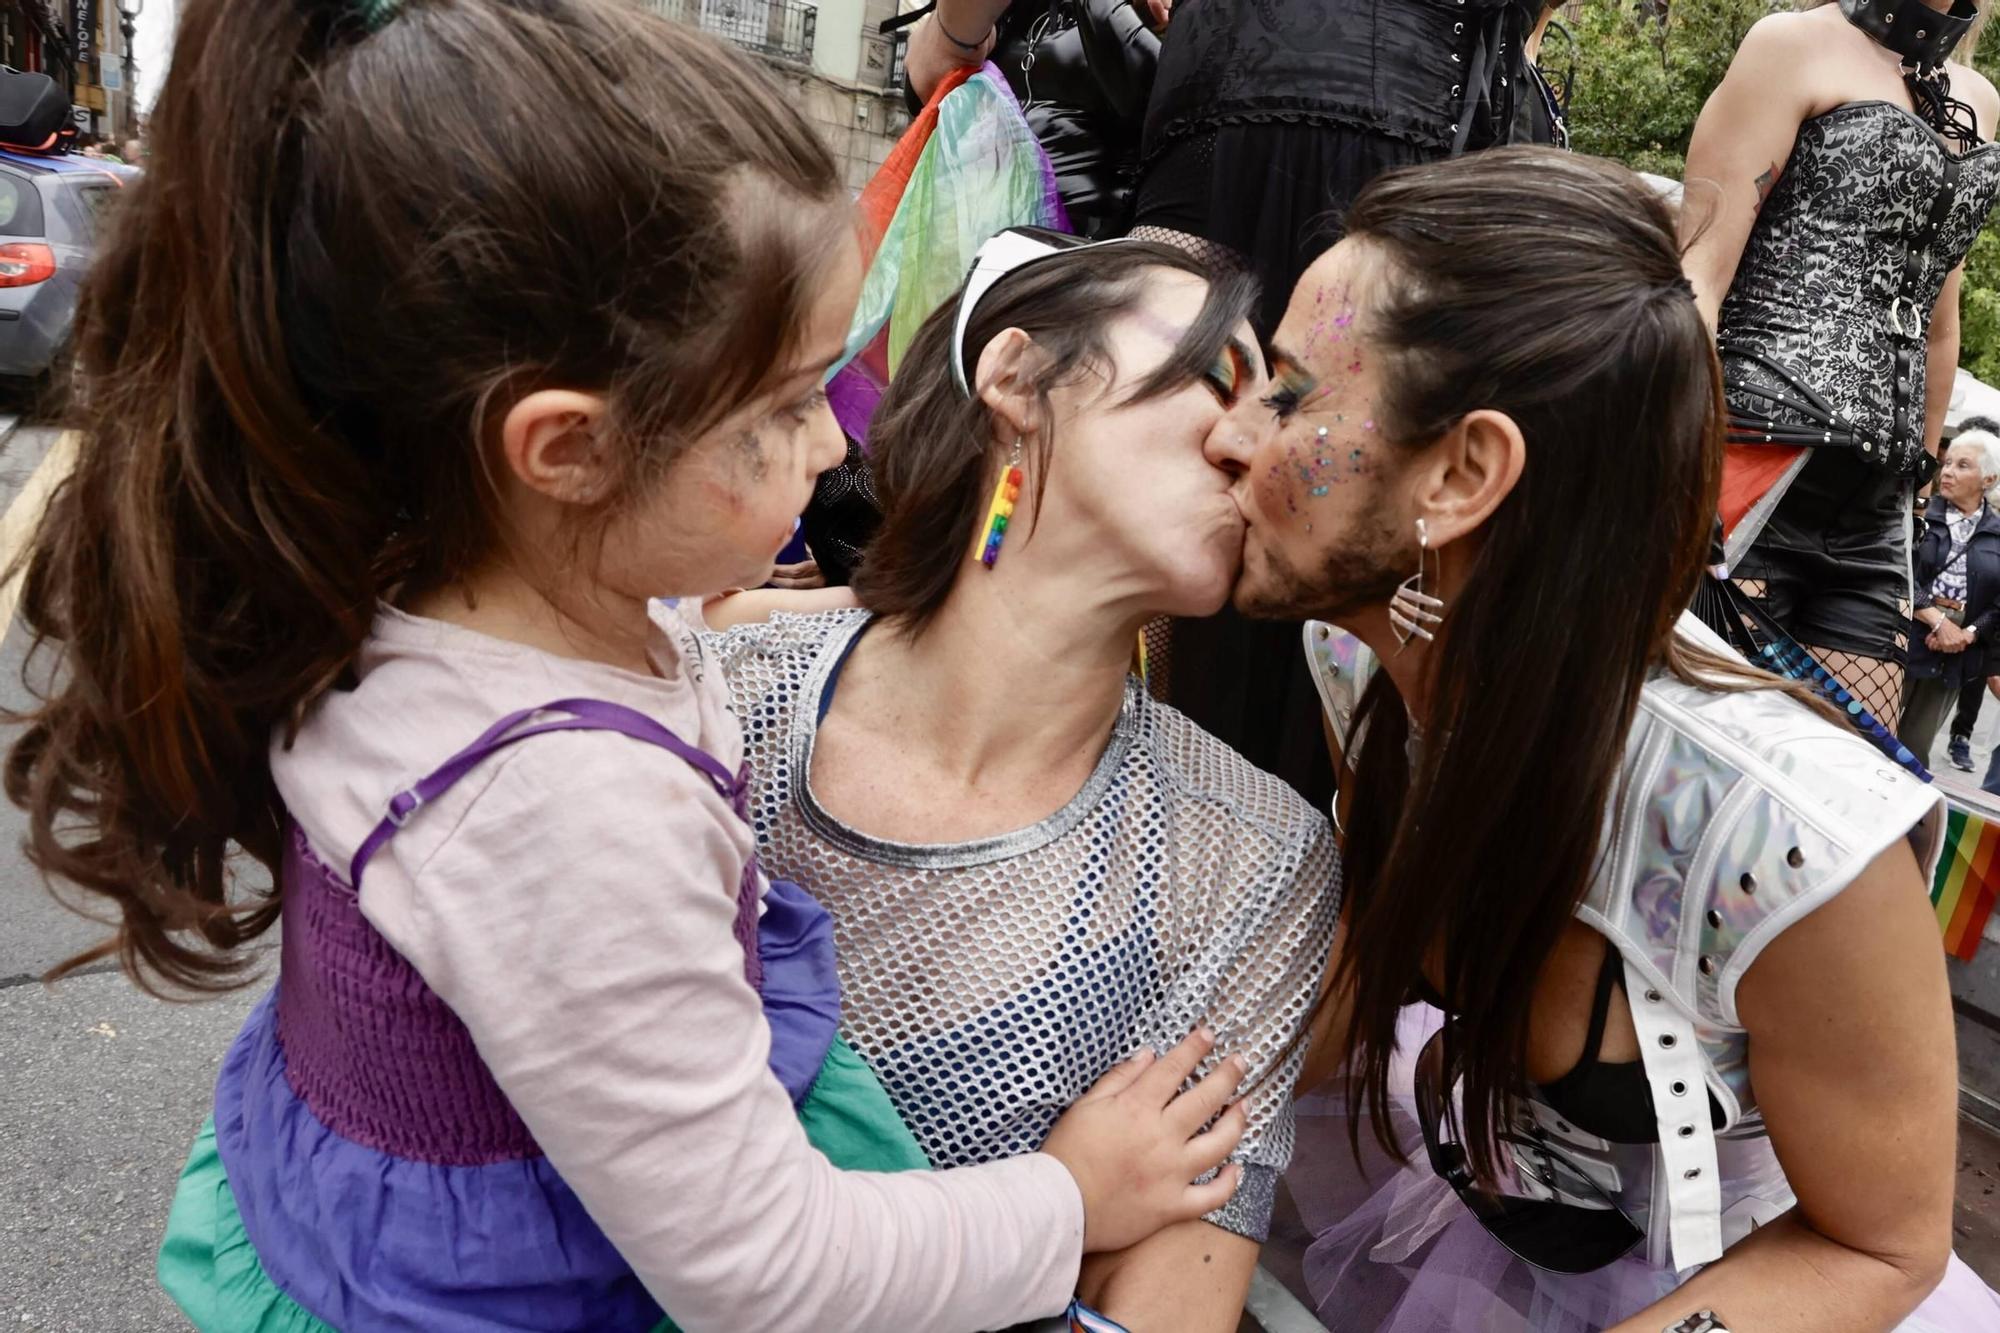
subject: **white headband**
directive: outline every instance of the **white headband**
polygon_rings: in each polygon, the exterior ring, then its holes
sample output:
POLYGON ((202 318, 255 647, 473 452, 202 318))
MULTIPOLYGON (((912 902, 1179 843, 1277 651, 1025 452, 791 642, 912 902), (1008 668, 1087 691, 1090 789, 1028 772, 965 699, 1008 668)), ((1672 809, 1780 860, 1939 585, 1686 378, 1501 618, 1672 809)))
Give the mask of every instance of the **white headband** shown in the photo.
POLYGON ((1079 241, 1071 245, 1054 244, 1018 230, 1010 229, 996 234, 981 245, 976 253, 958 303, 951 347, 952 370, 957 387, 970 398, 972 392, 965 354, 965 339, 972 316, 978 304, 1002 278, 1017 270, 1042 259, 1100 245, 1118 244, 1124 237, 1094 243, 1079 241))

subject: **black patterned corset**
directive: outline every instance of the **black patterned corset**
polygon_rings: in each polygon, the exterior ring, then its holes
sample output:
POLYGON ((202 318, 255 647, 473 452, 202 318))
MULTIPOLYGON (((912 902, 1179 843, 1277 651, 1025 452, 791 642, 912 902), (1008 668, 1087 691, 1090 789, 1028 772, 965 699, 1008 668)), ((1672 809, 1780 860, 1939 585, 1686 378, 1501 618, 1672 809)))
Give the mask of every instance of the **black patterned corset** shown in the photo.
POLYGON ((1929 126, 1893 102, 1870 101, 1845 104, 1802 124, 1792 155, 1751 233, 1720 315, 1719 342, 1730 382, 1731 409, 1798 425, 1819 424, 1744 388, 1748 384, 1779 392, 1795 402, 1801 395, 1753 356, 1786 368, 1878 455, 1895 440, 1896 352, 1914 343, 1910 374, 1916 432, 1921 436, 1925 338, 1933 305, 1948 275, 1965 257, 2000 188, 2000 155, 1988 144, 1962 157, 1953 201, 1921 270, 1914 301, 1898 301, 1911 240, 1923 230, 1946 175, 1947 150, 1929 126))

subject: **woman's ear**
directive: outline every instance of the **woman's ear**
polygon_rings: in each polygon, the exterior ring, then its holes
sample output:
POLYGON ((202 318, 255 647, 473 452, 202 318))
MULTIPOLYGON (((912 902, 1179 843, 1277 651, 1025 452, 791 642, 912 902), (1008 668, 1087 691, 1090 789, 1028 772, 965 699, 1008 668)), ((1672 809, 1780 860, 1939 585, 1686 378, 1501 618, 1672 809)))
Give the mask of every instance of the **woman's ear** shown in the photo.
POLYGON ((997 431, 1011 438, 1034 434, 1042 407, 1037 378, 1045 358, 1029 334, 1018 328, 1008 328, 989 341, 980 355, 974 380, 980 400, 993 414, 997 431))
POLYGON ((1437 444, 1435 457, 1425 465, 1423 486, 1416 498, 1418 512, 1425 517, 1434 547, 1441 547, 1482 527, 1515 488, 1525 467, 1525 440, 1516 422, 1506 413, 1484 408, 1467 414, 1437 444))
POLYGON ((570 504, 594 504, 605 500, 619 480, 609 444, 602 432, 607 410, 603 399, 595 395, 567 390, 535 390, 516 402, 501 420, 500 445, 509 471, 521 485, 547 498, 570 504))

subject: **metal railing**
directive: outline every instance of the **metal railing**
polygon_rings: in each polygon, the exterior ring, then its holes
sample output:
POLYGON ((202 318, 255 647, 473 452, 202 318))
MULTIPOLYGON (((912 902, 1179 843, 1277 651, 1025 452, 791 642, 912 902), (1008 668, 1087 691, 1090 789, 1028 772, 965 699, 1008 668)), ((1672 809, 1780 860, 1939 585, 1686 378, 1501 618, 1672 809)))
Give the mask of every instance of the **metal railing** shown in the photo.
POLYGON ((650 8, 670 18, 714 34, 750 52, 782 62, 809 66, 812 62, 817 19, 815 6, 794 0, 646 0, 650 8))

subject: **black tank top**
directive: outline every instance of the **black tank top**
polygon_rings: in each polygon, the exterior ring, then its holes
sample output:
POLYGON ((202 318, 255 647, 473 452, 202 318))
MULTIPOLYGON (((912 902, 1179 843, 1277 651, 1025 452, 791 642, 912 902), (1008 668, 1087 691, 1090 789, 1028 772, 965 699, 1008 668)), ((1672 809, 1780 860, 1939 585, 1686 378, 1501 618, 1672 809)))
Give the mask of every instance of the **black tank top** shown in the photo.
MULTIPOLYGON (((1641 1061, 1605 1062, 1599 1057, 1611 1001, 1621 974, 1621 958, 1615 947, 1606 943, 1582 1055, 1573 1069, 1556 1080, 1536 1086, 1536 1098, 1574 1127, 1602 1139, 1621 1144, 1643 1144, 1659 1142, 1657 1115, 1641 1061)), ((1420 978, 1415 989, 1416 998, 1450 1012, 1427 980, 1420 978)), ((1727 1117, 1711 1091, 1709 1097, 1712 1127, 1722 1129, 1727 1117)))

